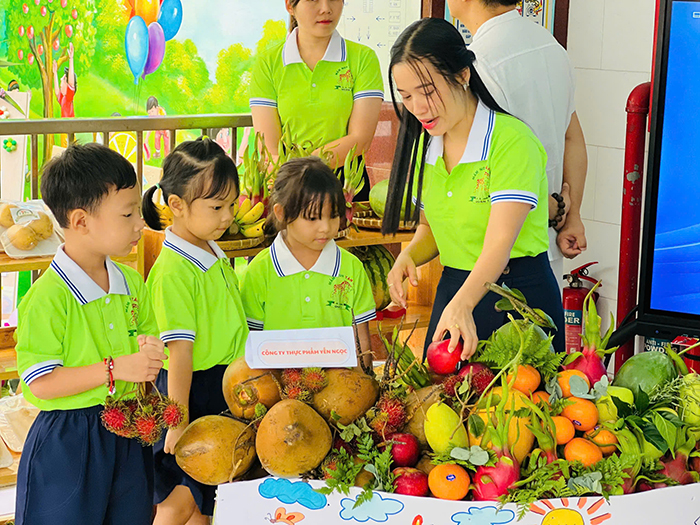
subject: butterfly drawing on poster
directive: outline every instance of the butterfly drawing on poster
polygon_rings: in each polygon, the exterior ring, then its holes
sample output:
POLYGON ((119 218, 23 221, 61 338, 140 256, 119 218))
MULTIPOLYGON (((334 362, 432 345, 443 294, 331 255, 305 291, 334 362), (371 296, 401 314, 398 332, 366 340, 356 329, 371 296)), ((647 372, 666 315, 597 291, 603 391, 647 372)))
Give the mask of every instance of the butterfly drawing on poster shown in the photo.
POLYGON ((295 525, 305 519, 305 515, 299 512, 288 513, 284 507, 280 507, 275 511, 274 516, 267 514, 266 519, 272 524, 295 525))

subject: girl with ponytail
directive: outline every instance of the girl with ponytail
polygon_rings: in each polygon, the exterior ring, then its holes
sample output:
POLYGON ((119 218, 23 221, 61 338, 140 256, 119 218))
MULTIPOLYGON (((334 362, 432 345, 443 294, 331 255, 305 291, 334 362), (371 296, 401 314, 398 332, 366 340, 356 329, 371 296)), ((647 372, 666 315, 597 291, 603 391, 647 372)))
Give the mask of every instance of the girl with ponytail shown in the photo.
POLYGON ((172 429, 154 446, 156 525, 191 524, 209 524, 214 508, 215 487, 199 483, 183 472, 175 462, 174 447, 189 422, 205 415, 218 414, 227 409, 221 386, 225 369, 234 359, 243 356, 248 331, 236 276, 228 258, 215 242, 229 227, 234 219, 233 208, 239 194, 239 181, 235 165, 216 142, 204 138, 181 143, 164 161, 162 180, 146 192, 142 205, 144 219, 151 229, 162 230, 162 224, 153 200, 156 189, 160 188, 173 216, 173 225, 166 229, 163 248, 148 276, 147 284, 151 297, 161 338, 166 345, 169 358, 156 381, 157 388, 188 408, 189 415, 178 428, 172 429))
POLYGON ((429 18, 416 21, 400 35, 391 51, 389 79, 394 107, 401 123, 391 174, 383 225, 384 234, 396 233, 400 219, 420 221, 413 240, 397 259, 388 279, 392 299, 405 307, 404 279, 417 286, 417 268, 438 256, 445 267, 437 290, 425 345, 450 335, 450 349, 454 349, 461 337, 464 344, 462 359, 468 359, 475 352, 478 341, 486 339, 507 321, 506 314, 495 310, 494 305, 500 297, 486 290, 484 283, 496 282, 522 291, 531 307, 542 309, 551 316, 558 329, 554 337, 554 349, 563 351, 563 313, 558 284, 548 262, 548 194, 545 168, 547 156, 540 142, 524 123, 502 111, 483 84, 474 67, 475 56, 465 45, 458 30, 445 20, 429 18), (396 102, 395 91, 402 97, 403 107, 396 102))

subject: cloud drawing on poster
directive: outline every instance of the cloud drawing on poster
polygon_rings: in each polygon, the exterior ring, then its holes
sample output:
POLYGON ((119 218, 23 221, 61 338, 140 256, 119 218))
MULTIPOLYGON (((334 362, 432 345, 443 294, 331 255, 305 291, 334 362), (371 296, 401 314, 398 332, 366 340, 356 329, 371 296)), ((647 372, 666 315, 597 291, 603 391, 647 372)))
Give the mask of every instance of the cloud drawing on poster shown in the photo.
POLYGON ((288 504, 292 504, 297 503, 311 510, 318 510, 323 508, 327 505, 327 500, 326 496, 317 492, 306 482, 302 481, 292 482, 286 479, 267 478, 258 488, 259 493, 263 498, 270 499, 277 499, 283 503, 288 504))
POLYGON ((374 491, 372 499, 354 508, 357 499, 344 498, 341 502, 342 509, 339 516, 346 521, 352 520, 364 523, 368 521, 379 522, 386 522, 390 515, 394 515, 399 513, 404 509, 404 504, 396 499, 384 498, 378 493, 374 491))
POLYGON ((494 505, 481 508, 471 508, 466 512, 461 512, 457 513, 452 516, 452 521, 458 525, 501 525, 509 523, 515 519, 515 512, 505 509, 499 510, 494 505))

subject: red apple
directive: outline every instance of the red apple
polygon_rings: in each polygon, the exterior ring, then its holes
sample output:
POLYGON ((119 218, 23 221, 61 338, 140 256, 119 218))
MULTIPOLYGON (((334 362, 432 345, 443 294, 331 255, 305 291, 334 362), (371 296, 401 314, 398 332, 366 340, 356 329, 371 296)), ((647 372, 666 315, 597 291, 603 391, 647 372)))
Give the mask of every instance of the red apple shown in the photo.
POLYGON ((27 29, 27 36, 29 39, 33 39, 34 37, 34 30, 33 26, 29 26, 27 29))
POLYGON ((77 9, 73 9, 71 13, 72 18, 77 20, 78 16, 78 12, 77 9))
POLYGON ((462 377, 470 376, 470 383, 472 391, 479 396, 484 392, 495 376, 489 367, 480 363, 465 363, 459 371, 458 374, 462 377))
POLYGON ((420 454, 420 445, 418 440, 414 435, 407 433, 395 433, 387 436, 386 440, 392 443, 391 453, 394 466, 399 467, 413 467, 417 464, 420 454))
POLYGON ((28 56, 28 63, 31 65, 33 65, 34 61, 34 55, 30 53, 28 56))
POLYGON ((39 5, 41 0, 35 0, 35 4, 38 5, 39 5))
POLYGON ((407 467, 400 467, 393 470, 393 474, 397 476, 395 481, 396 485, 395 493, 412 496, 418 496, 423 497, 429 495, 428 475, 418 469, 407 467))
POLYGON ((58 38, 57 37, 54 41, 53 45, 53 49, 56 51, 58 51, 60 47, 60 42, 58 38))
POLYGON ((38 53, 39 56, 43 56, 44 50, 44 48, 42 44, 39 44, 37 49, 38 53))
POLYGON ((61 0, 61 7, 64 8, 67 6, 68 0, 61 0))
POLYGON ((70 38, 72 37, 73 33, 73 29, 71 25, 69 24, 68 23, 65 27, 65 32, 67 37, 70 38))
POLYGON ((18 58, 20 61, 23 60, 24 56, 23 50, 19 49, 21 50, 18 50, 18 58))
POLYGON ((20 25, 18 31, 20 37, 23 37, 25 33, 25 29, 23 25, 20 25))
POLYGON ((444 340, 431 343, 427 350, 427 359, 429 367, 436 373, 442 375, 446 375, 454 373, 461 359, 461 354, 463 350, 461 339, 452 353, 448 349, 450 343, 450 339, 444 340))
POLYGON ((40 12, 42 16, 46 16, 47 12, 47 10, 46 6, 42 6, 40 10, 40 12))
POLYGON ((27 3, 23 4, 22 9, 24 14, 28 14, 29 8, 27 4, 25 4, 27 3))

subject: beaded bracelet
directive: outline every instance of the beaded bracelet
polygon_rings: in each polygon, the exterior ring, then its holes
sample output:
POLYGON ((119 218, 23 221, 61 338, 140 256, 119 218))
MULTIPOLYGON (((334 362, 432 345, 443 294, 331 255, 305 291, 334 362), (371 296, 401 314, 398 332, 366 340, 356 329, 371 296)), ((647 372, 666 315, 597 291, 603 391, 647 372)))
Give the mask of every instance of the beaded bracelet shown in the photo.
POLYGON ((559 223, 564 215, 565 211, 566 203, 565 205, 564 199, 561 195, 555 192, 551 194, 552 198, 553 198, 557 201, 557 205, 558 209, 554 219, 549 219, 549 227, 555 228, 559 223))
POLYGON ((108 389, 109 395, 115 395, 116 391, 115 383, 113 375, 114 362, 112 357, 110 356, 104 359, 104 363, 106 368, 106 380, 105 385, 108 389))

